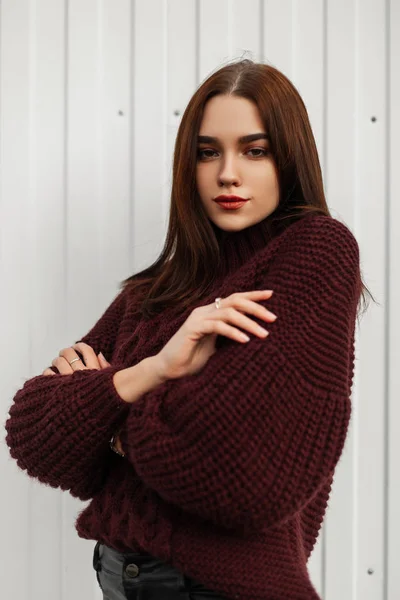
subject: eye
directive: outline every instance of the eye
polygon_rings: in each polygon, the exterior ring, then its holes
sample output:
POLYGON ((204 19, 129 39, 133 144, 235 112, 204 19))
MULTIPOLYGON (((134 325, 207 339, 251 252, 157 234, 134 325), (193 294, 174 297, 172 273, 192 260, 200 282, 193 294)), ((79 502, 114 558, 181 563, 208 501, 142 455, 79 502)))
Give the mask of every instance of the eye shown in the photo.
POLYGON ((254 158, 260 158, 268 155, 268 150, 264 148, 252 148, 247 151, 248 152, 259 152, 262 154, 253 155, 254 158))
POLYGON ((211 149, 198 149, 198 151, 197 155, 200 160, 205 159, 212 158, 212 156, 205 156, 205 154, 203 154, 207 152, 216 154, 215 153, 215 151, 211 149))
MULTIPOLYGON (((269 154, 269 150, 261 147, 256 148, 251 148, 246 151, 245 154, 250 153, 257 153, 252 155, 253 158, 261 158, 266 156, 269 154)), ((213 154, 217 154, 217 152, 211 149, 198 149, 197 156, 199 160, 205 160, 213 158, 213 154), (205 154, 210 153, 212 154, 205 154)))

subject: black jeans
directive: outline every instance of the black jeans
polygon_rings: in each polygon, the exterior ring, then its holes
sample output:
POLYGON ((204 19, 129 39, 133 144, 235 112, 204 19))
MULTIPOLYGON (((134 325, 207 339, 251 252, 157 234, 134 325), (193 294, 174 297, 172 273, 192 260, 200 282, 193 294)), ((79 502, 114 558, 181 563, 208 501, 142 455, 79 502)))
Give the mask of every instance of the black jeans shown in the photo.
POLYGON ((103 593, 103 600, 202 600, 206 599, 223 600, 224 597, 208 589, 202 584, 183 574, 171 565, 153 557, 149 554, 121 553, 97 541, 94 549, 93 558, 93 567, 96 571, 97 580, 103 593))

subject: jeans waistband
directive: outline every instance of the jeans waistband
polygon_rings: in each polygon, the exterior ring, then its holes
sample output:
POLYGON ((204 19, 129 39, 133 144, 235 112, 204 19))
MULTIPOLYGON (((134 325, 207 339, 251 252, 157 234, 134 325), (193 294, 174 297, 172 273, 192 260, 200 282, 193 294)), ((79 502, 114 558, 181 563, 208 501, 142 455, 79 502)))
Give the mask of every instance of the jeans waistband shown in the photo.
MULTIPOLYGON (((141 588, 146 589, 146 585, 156 592, 154 598, 162 598, 166 600, 184 597, 184 593, 189 594, 191 599, 196 600, 213 600, 222 600, 221 596, 210 590, 203 584, 178 570, 174 566, 146 553, 141 554, 126 552, 120 552, 97 541, 94 549, 93 558, 93 567, 97 573, 97 577, 100 587, 106 586, 110 595, 112 587, 116 585, 118 589, 123 590, 126 598, 137 598, 137 590, 141 588)), ((148 595, 149 600, 154 596, 148 595)), ((110 599, 114 598, 111 593, 110 599)))
MULTIPOLYGON (((150 575, 154 578, 167 576, 170 577, 175 576, 181 579, 182 575, 181 572, 171 565, 147 553, 140 554, 127 552, 120 552, 97 541, 93 555, 93 566, 96 571, 103 569, 120 576, 124 570, 126 571, 128 566, 133 564, 137 567, 137 571, 143 576, 150 575)), ((134 569, 132 567, 129 572, 134 573, 134 569)))

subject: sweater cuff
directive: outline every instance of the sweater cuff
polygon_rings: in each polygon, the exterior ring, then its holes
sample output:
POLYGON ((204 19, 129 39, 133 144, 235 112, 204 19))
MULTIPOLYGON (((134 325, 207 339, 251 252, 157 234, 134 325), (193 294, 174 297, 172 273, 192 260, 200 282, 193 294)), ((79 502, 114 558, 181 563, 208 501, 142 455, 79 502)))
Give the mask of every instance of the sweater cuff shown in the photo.
POLYGON ((101 370, 87 369, 74 372, 73 380, 77 381, 81 379, 79 388, 81 397, 83 402, 87 401, 90 406, 91 410, 95 409, 96 419, 100 422, 110 425, 115 423, 119 424, 123 418, 125 418, 129 412, 131 405, 120 397, 114 384, 113 380, 115 373, 121 370, 121 366, 112 366, 101 370), (94 371, 102 376, 93 378, 91 375, 94 371), (86 382, 85 377, 87 381, 87 394, 85 387, 86 382))

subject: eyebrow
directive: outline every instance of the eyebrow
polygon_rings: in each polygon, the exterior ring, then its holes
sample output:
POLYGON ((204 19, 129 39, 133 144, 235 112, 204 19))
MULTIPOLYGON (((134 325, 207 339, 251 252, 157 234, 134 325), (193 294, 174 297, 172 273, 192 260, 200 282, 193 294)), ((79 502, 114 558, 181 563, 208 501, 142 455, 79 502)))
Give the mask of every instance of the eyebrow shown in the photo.
MULTIPOLYGON (((256 133, 252 134, 246 135, 239 138, 239 143, 242 144, 257 140, 263 139, 268 140, 268 137, 266 133, 256 133)), ((199 135, 197 139, 198 143, 218 143, 219 141, 218 137, 204 136, 199 135)))

